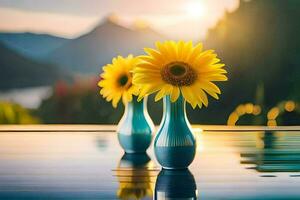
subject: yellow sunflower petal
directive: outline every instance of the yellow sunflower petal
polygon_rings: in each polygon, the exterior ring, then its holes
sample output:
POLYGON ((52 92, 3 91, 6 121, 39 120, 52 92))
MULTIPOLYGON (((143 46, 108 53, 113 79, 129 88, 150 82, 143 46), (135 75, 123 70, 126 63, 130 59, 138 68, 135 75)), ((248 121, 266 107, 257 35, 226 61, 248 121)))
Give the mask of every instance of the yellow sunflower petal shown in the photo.
POLYGON ((193 95, 192 90, 191 92, 190 87, 184 86, 185 87, 181 87, 181 91, 183 96, 186 100, 189 104, 190 103, 193 109, 197 106, 197 102, 194 96, 193 95))
POLYGON ((154 84, 156 85, 150 84, 146 85, 144 85, 143 88, 142 87, 139 95, 138 100, 139 101, 144 97, 149 94, 153 93, 161 89, 162 87, 162 83, 161 85, 159 84, 154 84))
POLYGON ((194 61, 196 57, 200 55, 201 52, 203 47, 202 43, 198 43, 193 49, 193 50, 190 56, 188 61, 189 63, 193 61, 193 59, 194 61))
POLYGON ((173 86, 172 86, 168 84, 166 85, 164 85, 156 95, 155 97, 155 101, 159 101, 162 97, 168 95, 172 92, 173 86))
POLYGON ((185 43, 183 41, 179 41, 177 44, 177 58, 180 62, 181 61, 183 60, 184 50, 185 43))
POLYGON ((186 62, 188 61, 190 56, 191 56, 191 52, 193 51, 193 46, 192 41, 188 41, 190 42, 187 42, 184 46, 182 58, 182 60, 186 62))
POLYGON ((216 74, 214 75, 210 75, 205 77, 206 80, 215 81, 226 81, 229 79, 224 75, 220 74, 216 74))
POLYGON ((144 48, 144 51, 150 55, 154 58, 160 61, 161 62, 165 61, 164 60, 164 58, 160 53, 160 52, 154 49, 148 48, 144 48))
POLYGON ((175 60, 177 59, 177 55, 176 44, 174 41, 168 41, 164 43, 164 45, 168 50, 169 53, 172 58, 170 59, 175 60))
POLYGON ((115 94, 113 99, 112 100, 112 104, 114 108, 116 108, 118 103, 121 98, 122 94, 121 96, 121 93, 117 93, 119 94, 115 94))
POLYGON ((202 90, 200 86, 199 88, 199 86, 196 82, 196 84, 194 84, 190 87, 192 91, 192 93, 194 97, 197 102, 197 104, 199 107, 203 107, 202 106, 203 103, 206 107, 208 105, 208 101, 207 96, 202 90))
POLYGON ((154 66, 155 66, 159 67, 161 64, 160 60, 157 60, 152 57, 148 55, 144 55, 146 56, 139 56, 140 59, 147 63, 149 63, 153 65, 154 66))
POLYGON ((208 105, 208 100, 207 96, 203 91, 201 88, 198 92, 202 102, 207 108, 208 105))
POLYGON ((180 94, 180 89, 178 87, 174 86, 171 94, 171 102, 175 102, 178 98, 180 94))
POLYGON ((167 45, 169 44, 165 43, 164 44, 160 42, 156 42, 155 45, 159 51, 160 51, 163 56, 164 54, 165 59, 168 60, 172 59, 173 56, 171 51, 169 49, 167 45))

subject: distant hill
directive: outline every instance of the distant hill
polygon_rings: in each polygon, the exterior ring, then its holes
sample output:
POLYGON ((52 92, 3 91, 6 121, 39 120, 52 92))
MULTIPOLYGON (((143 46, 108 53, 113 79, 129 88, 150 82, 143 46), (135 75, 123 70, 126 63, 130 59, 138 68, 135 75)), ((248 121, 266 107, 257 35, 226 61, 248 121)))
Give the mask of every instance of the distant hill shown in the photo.
POLYGON ((132 30, 119 25, 108 19, 102 23, 90 32, 77 38, 72 40, 61 47, 54 51, 48 56, 47 60, 58 65, 66 67, 69 71, 89 74, 93 74, 101 72, 101 67, 107 63, 109 63, 114 56, 121 55, 126 56, 131 53, 136 55, 142 53, 144 47, 153 46, 154 41, 161 40, 165 37, 148 28, 138 29, 132 30))
MULTIPOLYGON (((261 101, 257 103, 263 103, 266 110, 275 105, 281 100, 300 98, 300 92, 299 88, 300 80, 300 24, 298 19, 300 19, 300 1, 296 0, 253 0, 249 1, 241 1, 240 6, 237 10, 231 13, 227 13, 221 21, 216 26, 208 32, 208 36, 205 42, 205 47, 215 49, 219 56, 227 66, 229 81, 223 84, 223 91, 219 102, 214 105, 215 109, 210 112, 210 107, 207 111, 213 116, 218 116, 223 117, 225 121, 229 114, 238 104, 246 102, 261 101), (257 93, 263 92, 263 98, 256 99, 257 93), (220 109, 225 110, 224 114, 219 112, 220 109)), ((209 113, 203 110, 204 115, 209 113)))
POLYGON ((0 42, 4 43, 6 46, 27 57, 37 59, 41 59, 59 47, 60 47, 64 44, 70 40, 68 39, 54 36, 46 34, 24 33, 0 33, 0 42))
POLYGON ((0 43, 0 90, 5 90, 15 88, 19 88, 48 85, 51 85, 58 80, 67 78, 66 74, 61 72, 58 68, 52 65, 44 64, 31 60, 15 52, 4 45, 0 43))

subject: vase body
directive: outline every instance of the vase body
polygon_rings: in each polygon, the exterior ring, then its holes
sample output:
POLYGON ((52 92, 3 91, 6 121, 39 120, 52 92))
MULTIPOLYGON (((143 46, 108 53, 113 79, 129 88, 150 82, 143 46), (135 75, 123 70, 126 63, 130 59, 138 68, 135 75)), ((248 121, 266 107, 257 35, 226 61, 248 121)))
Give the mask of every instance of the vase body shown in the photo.
POLYGON ((161 166, 166 169, 183 169, 188 167, 194 159, 196 150, 196 141, 191 129, 189 122, 186 115, 185 102, 184 98, 180 95, 176 102, 172 103, 169 96, 164 97, 164 111, 163 118, 156 136, 154 143, 154 148, 156 157, 161 166))
POLYGON ((126 153, 142 153, 146 152, 147 148, 150 146, 152 138, 152 134, 154 130, 154 125, 148 114, 147 109, 147 99, 145 98, 139 102, 137 101, 137 97, 133 95, 133 100, 125 105, 125 111, 122 118, 119 123, 117 130, 119 142, 122 147, 126 153))

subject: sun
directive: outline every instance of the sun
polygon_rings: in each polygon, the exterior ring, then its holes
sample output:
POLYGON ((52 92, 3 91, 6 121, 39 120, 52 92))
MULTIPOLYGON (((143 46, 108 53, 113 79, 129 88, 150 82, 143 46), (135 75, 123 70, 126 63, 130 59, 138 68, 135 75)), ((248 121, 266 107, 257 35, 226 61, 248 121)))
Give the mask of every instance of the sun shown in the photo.
POLYGON ((185 7, 185 11, 187 14, 188 15, 194 17, 202 17, 204 15, 205 11, 205 7, 202 2, 196 1, 188 3, 185 7))

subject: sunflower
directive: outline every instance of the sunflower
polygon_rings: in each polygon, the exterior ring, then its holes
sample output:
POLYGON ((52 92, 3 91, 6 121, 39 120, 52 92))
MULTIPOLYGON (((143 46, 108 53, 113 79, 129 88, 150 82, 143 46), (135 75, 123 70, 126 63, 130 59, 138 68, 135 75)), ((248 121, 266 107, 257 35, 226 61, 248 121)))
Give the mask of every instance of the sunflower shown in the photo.
POLYGON ((195 46, 190 42, 178 41, 180 42, 169 41, 164 42, 156 42, 156 49, 146 48, 144 49, 147 55, 140 56, 141 61, 134 70, 133 83, 142 87, 138 98, 140 99, 146 95, 156 92, 155 101, 159 100, 166 95, 170 95, 172 103, 176 101, 181 93, 186 100, 194 108, 198 105, 200 109, 203 105, 208 106, 208 94, 218 100, 218 94, 221 94, 220 89, 212 82, 217 81, 227 81, 226 70, 222 69, 225 65, 220 62, 213 50, 202 51, 202 44, 200 43, 195 46))
POLYGON ((130 54, 128 57, 124 58, 120 56, 112 59, 112 64, 108 64, 103 67, 103 73, 100 75, 101 79, 98 84, 99 87, 101 87, 100 94, 108 101, 112 101, 112 105, 116 108, 119 101, 120 101, 121 97, 124 104, 128 102, 132 101, 132 95, 138 95, 139 91, 138 87, 132 83, 132 71, 139 61, 138 57, 134 57, 130 54))

